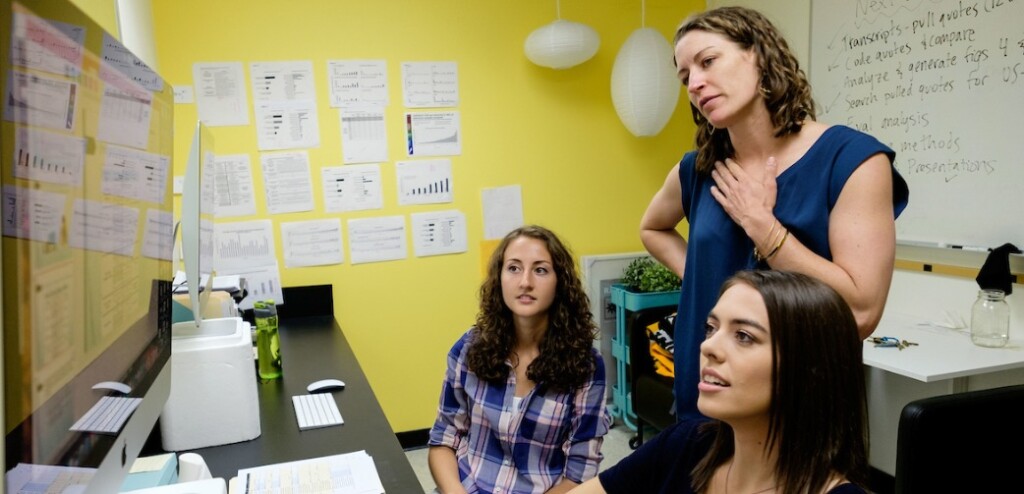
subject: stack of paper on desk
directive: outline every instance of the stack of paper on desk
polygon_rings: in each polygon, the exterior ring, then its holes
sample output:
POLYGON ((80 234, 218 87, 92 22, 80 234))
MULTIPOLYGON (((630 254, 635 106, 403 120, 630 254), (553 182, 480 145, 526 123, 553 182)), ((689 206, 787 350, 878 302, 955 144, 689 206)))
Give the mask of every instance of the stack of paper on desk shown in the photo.
POLYGON ((230 493, 235 494, 267 494, 290 493, 319 494, 381 494, 385 493, 372 458, 364 451, 350 453, 244 469, 239 470, 237 479, 232 480, 230 493))
MULTIPOLYGON (((213 280, 212 289, 215 291, 225 291, 231 293, 238 293, 247 288, 245 281, 238 275, 216 275, 213 280)), ((184 272, 178 270, 172 282, 175 293, 187 293, 188 289, 186 277, 184 272)), ((200 278, 200 290, 207 285, 209 274, 202 274, 200 278)))
POLYGON ((95 473, 95 468, 57 466, 20 463, 6 473, 5 483, 7 491, 12 494, 26 492, 84 492, 95 473))

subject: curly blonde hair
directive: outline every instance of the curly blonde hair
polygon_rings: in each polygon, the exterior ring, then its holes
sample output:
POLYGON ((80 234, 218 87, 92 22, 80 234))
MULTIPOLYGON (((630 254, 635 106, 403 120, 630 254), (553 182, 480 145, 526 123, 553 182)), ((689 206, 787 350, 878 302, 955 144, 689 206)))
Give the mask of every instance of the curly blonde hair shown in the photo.
MULTIPOLYGON (((691 31, 698 30, 722 35, 736 43, 744 50, 752 50, 756 56, 761 74, 760 90, 770 114, 776 137, 799 133, 805 120, 815 120, 816 107, 812 97, 810 84, 796 57, 779 31, 764 15, 755 10, 742 7, 721 7, 692 15, 682 22, 675 35, 673 44, 677 44, 683 36, 691 31)), ((715 162, 732 156, 735 151, 727 132, 715 132, 711 124, 691 102, 691 112, 698 129, 695 140, 697 149, 696 171, 703 175, 710 174, 715 162)))
POLYGON ((555 296, 549 311, 549 326, 540 343, 540 353, 527 368, 527 378, 560 391, 567 391, 585 384, 594 372, 596 364, 592 354, 593 342, 598 333, 590 312, 589 301, 577 272, 572 254, 553 232, 541 226, 531 225, 517 228, 505 236, 488 261, 486 278, 480 287, 480 306, 467 355, 468 366, 480 379, 494 383, 504 383, 510 369, 505 363, 511 354, 516 340, 512 311, 505 304, 502 294, 501 278, 505 251, 512 240, 521 237, 527 237, 543 241, 550 255, 557 280, 555 296))

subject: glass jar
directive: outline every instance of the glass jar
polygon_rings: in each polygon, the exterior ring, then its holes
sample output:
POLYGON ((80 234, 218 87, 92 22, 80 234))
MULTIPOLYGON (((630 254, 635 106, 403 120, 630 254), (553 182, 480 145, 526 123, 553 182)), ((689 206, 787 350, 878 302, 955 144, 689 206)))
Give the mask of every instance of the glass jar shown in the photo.
POLYGON ((971 325, 971 339, 974 344, 985 347, 1002 347, 1007 344, 1009 337, 1009 328, 1010 308, 1006 301, 1004 291, 995 289, 984 289, 979 291, 977 299, 972 308, 971 325))

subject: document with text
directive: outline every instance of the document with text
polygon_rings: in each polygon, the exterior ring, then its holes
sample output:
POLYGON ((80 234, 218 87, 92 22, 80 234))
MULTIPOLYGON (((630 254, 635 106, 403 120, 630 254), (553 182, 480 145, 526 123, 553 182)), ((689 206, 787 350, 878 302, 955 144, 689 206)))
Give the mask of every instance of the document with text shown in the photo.
POLYGON ((244 469, 239 470, 236 484, 237 491, 252 494, 274 494, 290 492, 312 494, 381 494, 385 492, 372 458, 364 450, 350 453, 244 469))

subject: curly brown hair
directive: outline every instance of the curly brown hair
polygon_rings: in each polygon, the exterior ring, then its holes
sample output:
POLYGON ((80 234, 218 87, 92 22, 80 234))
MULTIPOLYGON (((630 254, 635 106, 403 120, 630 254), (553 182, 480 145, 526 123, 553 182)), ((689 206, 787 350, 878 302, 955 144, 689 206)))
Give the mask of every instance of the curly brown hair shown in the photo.
MULTIPOLYGON (((760 90, 770 114, 776 138, 799 132, 805 120, 815 120, 816 107, 812 97, 810 84, 796 57, 779 31, 764 15, 755 10, 742 7, 721 7, 692 15, 682 22, 674 37, 674 46, 688 32, 696 30, 720 34, 735 42, 744 50, 752 50, 757 58, 761 75, 760 90)), ((727 132, 715 132, 711 124, 691 102, 691 112, 698 129, 695 140, 697 149, 696 169, 699 174, 709 175, 715 162, 733 156, 735 151, 727 132)))
POLYGON ((593 342, 599 332, 590 314, 589 301, 576 270, 576 265, 570 251, 553 232, 541 226, 531 225, 517 228, 505 236, 488 261, 486 278, 480 287, 480 306, 467 355, 468 366, 480 379, 497 384, 505 383, 510 369, 505 363, 512 353, 516 338, 512 312, 505 304, 502 294, 501 278, 505 251, 511 241, 519 237, 528 237, 544 242, 551 257, 557 283, 554 299, 548 311, 549 326, 539 344, 540 353, 527 368, 527 378, 558 391, 567 391, 585 384, 593 374, 596 364, 592 354, 593 342))

